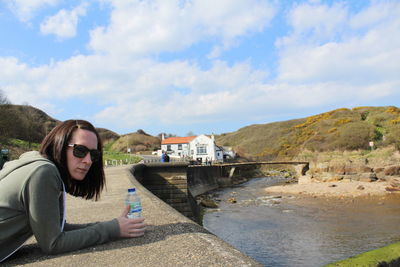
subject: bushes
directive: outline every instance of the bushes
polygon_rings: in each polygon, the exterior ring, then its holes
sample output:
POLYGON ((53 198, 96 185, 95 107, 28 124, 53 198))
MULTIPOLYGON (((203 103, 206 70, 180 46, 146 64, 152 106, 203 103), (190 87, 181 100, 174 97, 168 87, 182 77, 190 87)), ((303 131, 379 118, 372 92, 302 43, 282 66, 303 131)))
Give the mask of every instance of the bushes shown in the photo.
POLYGON ((393 144, 394 145, 396 149, 400 151, 400 125, 397 126, 392 128, 390 132, 386 135, 386 139, 384 143, 388 145, 391 144, 393 144))
POLYGON ((335 149, 346 150, 368 149, 369 143, 374 135, 374 127, 371 125, 363 121, 353 123, 344 125, 339 134, 337 139, 334 144, 335 149))

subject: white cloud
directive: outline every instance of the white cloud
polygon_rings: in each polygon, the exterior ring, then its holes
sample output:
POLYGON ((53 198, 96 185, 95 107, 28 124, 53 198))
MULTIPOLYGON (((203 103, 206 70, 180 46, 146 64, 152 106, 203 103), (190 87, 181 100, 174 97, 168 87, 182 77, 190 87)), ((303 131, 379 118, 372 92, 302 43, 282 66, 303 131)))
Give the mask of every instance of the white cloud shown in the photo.
POLYGON ((338 38, 342 32, 342 29, 346 22, 348 15, 346 7, 343 3, 335 3, 331 6, 329 6, 317 3, 303 3, 295 5, 295 6, 288 15, 287 20, 292 29, 291 35, 282 38, 276 43, 279 45, 289 45, 297 42, 300 38, 303 43, 308 44, 319 43, 321 42, 338 38))
POLYGON ((69 11, 64 9, 60 10, 57 14, 46 18, 44 22, 42 22, 40 26, 40 30, 42 34, 54 34, 60 39, 70 38, 75 36, 77 28, 78 22, 79 17, 86 15, 86 11, 88 4, 83 2, 82 4, 75 8, 69 11))
POLYGON ((205 0, 182 1, 168 0, 140 1, 116 1, 111 1, 113 5, 113 11, 110 25, 94 29, 91 33, 90 47, 96 52, 117 53, 127 55, 140 56, 168 51, 177 51, 188 47, 197 42, 202 41, 216 40, 218 47, 221 42, 226 48, 237 37, 260 31, 270 22, 274 15, 274 7, 266 1, 256 0, 243 1, 239 0, 221 0, 217 1, 205 0))
MULTIPOLYGON (((12 102, 17 103, 26 101, 38 107, 52 108, 50 102, 66 99, 87 99, 105 106, 92 119, 98 124, 106 125, 110 128, 144 128, 156 124, 186 124, 265 117, 279 110, 293 110, 313 107, 344 106, 355 103, 362 104, 378 99, 399 97, 400 79, 398 75, 400 61, 399 10, 399 2, 373 2, 371 7, 354 14, 343 4, 324 5, 317 1, 301 5, 296 5, 287 18, 293 30, 277 42, 279 53, 279 67, 276 81, 270 78, 269 73, 251 67, 251 60, 229 64, 220 60, 209 60, 211 67, 200 66, 192 59, 159 62, 150 55, 166 51, 178 51, 200 42, 217 41, 209 56, 218 57, 219 53, 239 41, 241 37, 263 30, 270 21, 275 10, 264 1, 212 1, 206 0, 180 1, 115 1, 113 7, 109 26, 98 28, 91 33, 90 45, 94 53, 88 56, 80 55, 46 65, 32 67, 14 58, 0 58, 0 85, 12 102), (374 13, 374 9, 386 12, 383 16, 374 13)), ((67 16, 70 22, 82 14, 74 9, 64 16, 56 15, 60 22, 67 16)), ((53 34, 66 38, 71 31, 59 31, 50 27, 53 34)))
POLYGON ((368 85, 394 81, 399 81, 398 72, 400 68, 400 37, 399 33, 400 21, 400 2, 373 2, 372 6, 355 14, 350 14, 349 10, 343 6, 332 6, 320 5, 314 6, 307 4, 297 6, 292 12, 289 18, 297 17, 290 20, 294 30, 290 35, 282 39, 277 43, 280 50, 279 81, 295 83, 322 83, 335 81, 339 84, 343 83, 351 85, 368 85), (385 11, 384 16, 374 15, 376 11, 385 11), (312 16, 315 8, 317 15, 311 19, 305 19, 312 16), (325 35, 325 30, 331 34, 325 35))
POLYGON ((7 4, 8 6, 16 15, 21 21, 26 22, 30 20, 35 14, 34 13, 45 6, 54 6, 60 2, 60 0, 4 0, 7 4))

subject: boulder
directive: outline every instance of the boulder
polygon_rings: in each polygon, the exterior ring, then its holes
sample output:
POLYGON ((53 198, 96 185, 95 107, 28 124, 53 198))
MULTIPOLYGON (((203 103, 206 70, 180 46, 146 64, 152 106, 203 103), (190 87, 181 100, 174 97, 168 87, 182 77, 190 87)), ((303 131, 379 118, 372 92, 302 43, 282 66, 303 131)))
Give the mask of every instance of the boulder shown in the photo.
POLYGON ((392 166, 385 167, 384 172, 385 175, 388 176, 396 176, 400 175, 400 166, 396 165, 392 166))
POLYGON ((377 180, 379 178, 377 178, 375 173, 363 173, 359 175, 359 181, 364 182, 372 182, 377 180))
POLYGON ((218 208, 218 204, 216 203, 217 202, 211 199, 202 199, 200 203, 202 205, 205 207, 210 208, 218 208))
POLYGON ((237 203, 237 201, 235 197, 232 197, 228 199, 228 202, 231 203, 237 203))

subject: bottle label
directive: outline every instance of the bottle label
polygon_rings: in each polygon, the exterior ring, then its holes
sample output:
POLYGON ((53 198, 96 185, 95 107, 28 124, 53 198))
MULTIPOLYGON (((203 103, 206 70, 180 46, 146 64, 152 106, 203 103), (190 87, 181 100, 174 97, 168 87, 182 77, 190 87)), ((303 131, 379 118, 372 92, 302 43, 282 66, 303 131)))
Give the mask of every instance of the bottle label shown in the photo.
POLYGON ((142 209, 141 204, 140 202, 131 202, 130 205, 130 209, 129 213, 127 217, 130 218, 136 218, 141 217, 141 213, 142 209))

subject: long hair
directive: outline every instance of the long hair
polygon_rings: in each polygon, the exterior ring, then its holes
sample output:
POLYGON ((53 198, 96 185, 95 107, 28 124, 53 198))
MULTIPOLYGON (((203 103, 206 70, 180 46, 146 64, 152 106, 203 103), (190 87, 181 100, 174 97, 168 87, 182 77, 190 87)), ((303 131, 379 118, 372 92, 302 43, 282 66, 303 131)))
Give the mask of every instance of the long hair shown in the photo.
POLYGON ((105 176, 103 166, 103 158, 102 154, 103 150, 101 139, 96 129, 90 122, 83 120, 66 120, 54 128, 43 140, 40 146, 39 152, 45 157, 53 162, 56 166, 66 187, 66 191, 73 196, 78 196, 87 199, 91 199, 98 200, 101 192, 105 185, 105 176), (97 148, 100 152, 99 161, 93 162, 85 178, 81 181, 76 180, 71 177, 68 170, 66 151, 73 134, 78 129, 87 130, 93 132, 97 138, 97 148))

